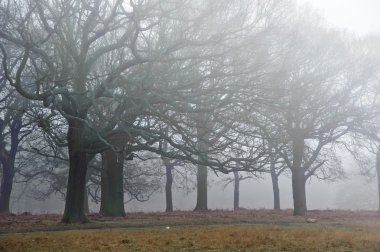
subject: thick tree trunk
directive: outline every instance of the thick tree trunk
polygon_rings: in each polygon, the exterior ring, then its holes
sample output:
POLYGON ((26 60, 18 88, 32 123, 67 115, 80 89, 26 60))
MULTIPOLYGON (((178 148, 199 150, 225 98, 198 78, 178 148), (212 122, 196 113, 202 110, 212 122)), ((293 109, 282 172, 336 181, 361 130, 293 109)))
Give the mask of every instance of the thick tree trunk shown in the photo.
POLYGON ((378 197, 379 203, 378 201, 379 207, 379 209, 378 210, 380 214, 380 147, 379 145, 376 157, 376 168, 378 183, 378 197))
MULTIPOLYGON (((194 211, 208 211, 208 205, 207 207, 208 202, 207 173, 208 173, 207 166, 202 165, 198 164, 197 167, 197 199, 196 206, 194 211)), ((207 123, 208 120, 206 114, 202 113, 195 119, 197 128, 198 148, 199 153, 198 156, 199 160, 207 159, 207 152, 209 148, 208 137, 207 130, 208 132, 207 123)))
POLYGON ((238 171, 235 171, 233 172, 234 176, 234 210, 238 210, 240 208, 239 204, 240 192, 240 179, 238 171))
POLYGON ((62 220, 63 223, 77 223, 79 222, 84 223, 89 221, 85 214, 84 209, 85 189, 86 183, 87 161, 87 156, 84 150, 84 123, 78 120, 70 119, 68 121, 69 130, 68 131, 67 136, 69 155, 69 172, 67 188, 65 208, 62 220))
POLYGON ((100 213, 105 216, 118 217, 125 216, 124 201, 123 174, 123 170, 124 158, 122 153, 117 153, 111 150, 107 150, 102 154, 103 166, 101 178, 101 200, 100 213))
POLYGON ((2 141, 0 149, 0 157, 2 169, 3 173, 0 190, 0 213, 10 213, 10 200, 12 191, 14 174, 15 172, 15 161, 18 149, 19 141, 19 136, 22 126, 22 114, 19 114, 14 117, 12 122, 10 125, 10 137, 11 135, 10 142, 10 149, 7 151, 5 147, 6 143, 2 141))
POLYGON ((278 180, 278 176, 276 173, 275 168, 273 162, 271 165, 271 176, 273 192, 274 200, 274 209, 276 210, 280 210, 280 198, 279 189, 278 180))
POLYGON ((197 171, 197 201, 196 206, 194 210, 197 211, 206 211, 208 210, 207 203, 207 196, 208 192, 207 187, 207 175, 208 171, 207 170, 207 166, 199 165, 198 164, 197 171))
POLYGON ((1 183, 0 194, 0 213, 10 213, 10 199, 13 185, 13 181, 14 173, 12 168, 7 165, 3 165, 3 174, 1 183))
POLYGON ((173 208, 172 191, 173 178, 172 171, 173 167, 171 165, 167 164, 165 164, 166 168, 166 183, 165 187, 166 199, 166 212, 173 212, 173 208))
POLYGON ((301 216, 305 215, 307 210, 306 203, 306 194, 305 185, 306 179, 304 170, 302 166, 302 162, 304 149, 304 139, 300 138, 293 138, 293 155, 292 178, 292 187, 293 191, 294 209, 294 216, 301 216))

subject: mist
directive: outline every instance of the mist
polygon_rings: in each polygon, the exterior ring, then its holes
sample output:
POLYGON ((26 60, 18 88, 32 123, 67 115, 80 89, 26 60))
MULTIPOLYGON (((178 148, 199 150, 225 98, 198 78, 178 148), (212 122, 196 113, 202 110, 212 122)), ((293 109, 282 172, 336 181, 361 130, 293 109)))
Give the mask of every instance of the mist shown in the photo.
MULTIPOLYGON (((376 177, 372 177, 361 173, 359 168, 354 159, 348 157, 344 165, 347 171, 347 178, 333 182, 327 181, 321 181, 315 178, 308 181, 306 186, 307 190, 308 206, 309 210, 369 210, 373 211, 378 209, 377 188, 376 177)), ((258 178, 255 178, 242 181, 240 185, 240 207, 243 209, 273 209, 273 195, 271 179, 269 173, 258 178)), ((62 214, 64 206, 64 198, 61 196, 53 195, 44 201, 34 199, 32 195, 28 194, 28 190, 23 192, 24 186, 16 184, 16 188, 13 193, 12 200, 11 211, 18 214, 29 212, 35 214, 57 213, 62 214)), ((220 174, 216 175, 211 172, 209 179, 208 193, 209 197, 209 210, 233 210, 233 182, 226 186, 226 175, 220 174)), ((161 212, 165 210, 165 193, 163 187, 159 191, 150 196, 148 201, 144 202, 133 200, 125 203, 125 207, 127 214, 130 212, 161 212)), ((173 203, 175 211, 190 211, 194 210, 196 202, 196 191, 185 192, 176 188, 173 192, 173 203)), ((293 205, 291 180, 290 176, 281 176, 279 180, 281 209, 292 209, 293 205)), ((97 213, 101 205, 94 203, 90 198, 90 212, 97 213)))
POLYGON ((1 87, 0 140, 1 179, 0 213, 60 213, 64 223, 87 222, 86 213, 99 213, 106 216, 122 216, 129 212, 150 212, 179 210, 204 211, 215 209, 294 209, 294 216, 304 216, 309 209, 356 209, 375 210, 379 207, 376 179, 380 170, 379 103, 378 80, 380 65, 378 25, 374 1, 365 1, 359 8, 356 1, 311 1, 303 0, 227 1, 144 1, 140 3, 100 0, 90 4, 79 2, 54 4, 48 0, 43 3, 0 3, 0 45, 2 60, 0 83, 1 87))

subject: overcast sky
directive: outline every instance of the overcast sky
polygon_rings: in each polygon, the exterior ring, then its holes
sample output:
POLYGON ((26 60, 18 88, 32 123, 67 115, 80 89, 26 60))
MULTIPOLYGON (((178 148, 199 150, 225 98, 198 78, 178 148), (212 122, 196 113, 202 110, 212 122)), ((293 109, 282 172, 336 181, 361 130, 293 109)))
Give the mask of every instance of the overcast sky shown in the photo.
POLYGON ((369 33, 376 32, 380 30, 380 0, 297 0, 301 4, 309 4, 310 6, 319 10, 325 18, 328 23, 334 26, 346 29, 359 35, 364 35, 369 33))

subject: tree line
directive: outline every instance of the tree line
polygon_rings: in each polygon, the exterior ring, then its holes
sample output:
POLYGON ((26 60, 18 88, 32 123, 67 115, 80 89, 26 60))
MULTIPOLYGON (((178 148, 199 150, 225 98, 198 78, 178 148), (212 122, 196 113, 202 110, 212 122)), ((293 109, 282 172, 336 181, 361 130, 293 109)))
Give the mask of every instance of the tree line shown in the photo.
POLYGON ((207 173, 211 170, 218 173, 234 173, 236 186, 242 178, 238 172, 243 171, 253 176, 268 173, 272 176, 275 208, 280 208, 278 177, 285 172, 291 173, 295 215, 303 215, 307 212, 305 185, 310 177, 333 180, 345 176, 339 153, 342 149, 350 151, 357 160, 379 150, 378 122, 379 106, 378 92, 379 54, 377 36, 356 37, 343 31, 326 27, 320 17, 306 8, 300 8, 292 0, 204 0, 200 1, 178 0, 64 0, 16 0, 0 2, 1 99, 0 126, 0 157, 2 172, 0 212, 9 212, 9 200, 16 172, 26 179, 38 178, 50 181, 49 190, 65 194, 65 206, 62 223, 87 222, 86 209, 89 195, 101 201, 101 213, 116 216, 124 215, 124 192, 128 192, 132 197, 143 200, 156 190, 157 181, 141 178, 156 173, 150 162, 159 156, 166 169, 166 211, 174 210, 171 195, 174 168, 181 167, 186 173, 189 166, 197 166, 197 210, 207 210, 207 173))

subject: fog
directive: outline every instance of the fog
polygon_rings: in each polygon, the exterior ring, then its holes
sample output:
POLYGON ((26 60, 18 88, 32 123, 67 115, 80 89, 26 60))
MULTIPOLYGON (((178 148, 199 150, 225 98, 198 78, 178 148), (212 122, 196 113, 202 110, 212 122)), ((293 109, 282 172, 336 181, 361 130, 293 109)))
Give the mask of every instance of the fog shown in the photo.
MULTIPOLYGON (((378 207, 376 178, 371 178, 361 175, 355 161, 351 158, 347 156, 344 166, 347 172, 347 178, 333 182, 323 181, 313 178, 307 182, 306 187, 308 210, 318 209, 375 210, 377 210, 378 207)), ((269 209, 273 208, 273 194, 270 176, 268 174, 256 179, 250 179, 241 181, 240 186, 240 207, 248 209, 269 209)), ((12 200, 11 211, 15 213, 31 212, 32 213, 62 213, 64 208, 64 203, 63 199, 57 196, 53 196, 46 200, 42 201, 35 200, 29 195, 27 190, 20 196, 23 188, 16 184, 16 188, 13 193, 12 200)), ((217 177, 212 171, 209 171, 208 204, 210 210, 220 209, 227 210, 233 210, 233 183, 230 183, 226 188, 223 179, 227 176, 220 173, 217 177)), ((125 203, 126 212, 148 212, 165 211, 165 198, 164 187, 161 190, 151 196, 149 200, 145 202, 140 202, 135 200, 125 203)), ((173 194, 173 200, 174 210, 193 210, 196 202, 196 190, 189 193, 174 189, 173 194)), ((284 175, 279 178, 281 209, 292 209, 293 205, 291 181, 290 176, 284 175)), ((89 200, 91 212, 99 212, 99 205, 89 200)), ((164 177, 162 180, 164 186, 164 177)))
MULTIPOLYGON (((4 26, 10 34, 0 34, 4 73, 3 84, 7 81, 29 100, 37 100, 45 107, 35 109, 42 113, 30 118, 30 126, 37 120, 36 133, 28 143, 35 154, 46 148, 45 160, 26 155, 19 165, 29 169, 37 165, 42 171, 26 171, 19 169, 27 179, 38 177, 35 187, 45 190, 43 183, 50 179, 50 191, 67 191, 65 222, 78 221, 77 214, 83 211, 84 188, 102 181, 102 193, 113 200, 102 204, 122 206, 124 185, 129 177, 146 176, 140 184, 150 185, 148 189, 136 186, 135 195, 140 190, 147 194, 158 184, 162 187, 156 190, 145 203, 134 200, 125 202, 125 212, 165 211, 165 169, 154 174, 141 170, 159 167, 142 164, 133 168, 138 175, 125 173, 134 170, 123 161, 133 159, 136 153, 148 151, 158 156, 135 159, 140 161, 158 159, 164 163, 168 177, 176 166, 170 162, 180 159, 184 166, 190 163, 198 169, 199 179, 206 167, 213 167, 219 173, 208 172, 208 205, 202 209, 233 209, 233 182, 226 186, 226 173, 238 170, 257 172, 259 177, 240 181, 240 207, 250 209, 273 209, 272 182, 268 172, 281 173, 286 166, 289 171, 279 177, 281 209, 300 208, 299 215, 305 212, 305 197, 308 209, 359 209, 376 210, 379 204, 375 178, 362 175, 360 169, 353 158, 340 149, 351 149, 350 143, 355 142, 359 150, 362 145, 357 133, 380 143, 379 136, 373 137, 372 126, 378 114, 378 67, 380 59, 376 40, 363 36, 380 31, 380 19, 377 12, 380 7, 378 1, 322 1, 298 0, 290 4, 263 6, 252 4, 252 10, 265 11, 265 15, 250 16, 253 12, 244 5, 232 9, 228 0, 218 9, 211 2, 204 6, 199 2, 193 6, 185 1, 181 7, 168 5, 170 15, 156 6, 144 14, 149 18, 136 21, 128 15, 114 18, 112 12, 99 8, 113 22, 115 32, 106 25, 101 15, 93 14, 102 30, 87 31, 87 24, 69 28, 56 26, 72 40, 69 44, 60 36, 51 40, 51 27, 47 28, 45 23, 30 19, 46 37, 41 43, 33 43, 33 58, 29 59, 29 43, 12 37, 14 25, 8 19, 4 26), (40 74, 42 79, 49 75, 45 90, 56 90, 55 68, 63 71, 58 76, 69 76, 68 80, 58 81, 65 91, 40 93, 40 78, 35 78, 35 89, 23 90, 22 82, 40 74), (96 34, 80 47, 56 54, 54 49, 60 41, 63 49, 80 43, 74 40, 89 33, 96 34), (98 166, 89 163, 89 154, 102 153, 102 164, 98 166), (197 22, 193 23, 189 8, 201 7, 197 22), (34 58, 45 61, 47 52, 52 54, 46 65, 34 64, 34 58), (75 49, 83 58, 82 62, 67 53, 75 49), (161 174, 159 183, 150 183, 149 178, 161 174), (58 151, 53 147, 68 146, 69 153, 58 151), (62 154, 61 163, 48 160, 62 154), (62 63, 62 67, 51 67, 50 62, 62 63), (330 27, 347 30, 346 32, 332 31, 330 27), (346 173, 346 178, 340 178, 341 167, 346 173), (53 145, 63 138, 67 143, 53 145), (351 139, 339 140, 349 133, 351 139), (124 38, 134 38, 125 45, 124 38), (81 127, 70 123, 74 121, 80 122, 81 127), (19 69, 8 71, 8 65, 19 69), (66 70, 66 61, 73 65, 66 70), (309 9, 315 9, 319 14, 315 15, 309 9), (128 18, 128 26, 121 22, 128 18), (156 10, 163 15, 155 17, 156 10)), ((56 193, 45 200, 36 200, 33 194, 33 185, 15 184, 12 192, 10 212, 63 213, 65 197, 56 193)), ((188 193, 173 187, 173 210, 193 210, 196 204, 196 186, 194 182, 188 193)), ((99 212, 99 203, 89 198, 91 212, 99 212)), ((1 175, 13 179, 13 170, 1 175)), ((10 152, 13 148, 4 144, 4 152, 10 152)), ((25 27, 21 33, 29 34, 33 31, 25 27)), ((115 3, 115 8, 126 9, 121 3, 115 3)), ((89 11, 85 5, 78 16, 89 11)), ((66 23, 74 23, 69 14, 66 23)), ((132 13, 138 10, 127 4, 132 13)), ((9 8, 2 7, 3 12, 8 14, 9 8)), ((7 202, 12 189, 12 184, 8 191, 7 202)), ((191 180, 198 180, 193 173, 191 180)), ((77 6, 71 6, 74 13, 77 6)))
MULTIPOLYGON (((375 181, 369 182, 364 178, 359 175, 351 174, 351 178, 346 180, 333 183, 313 180, 307 184, 308 209, 324 209, 373 210, 377 210, 377 197, 376 185, 375 181)), ((270 209, 273 207, 273 198, 270 177, 263 180, 252 180, 241 182, 240 207, 250 209, 259 209, 263 208, 270 209)), ((37 201, 25 195, 18 200, 14 194, 11 211, 15 213, 31 212, 32 213, 63 213, 64 201, 56 197, 52 197, 44 201, 37 201)), ((233 186, 231 183, 227 188, 223 189, 223 185, 214 184, 209 187, 209 209, 222 209, 233 210, 233 186)), ((150 201, 144 202, 132 201, 125 204, 126 212, 152 212, 165 210, 165 196, 163 191, 151 196, 150 201)), ((194 210, 196 199, 196 192, 188 194, 182 192, 174 191, 173 196, 174 210, 194 210)), ((291 179, 282 176, 279 181, 280 188, 281 206, 282 209, 293 208, 291 185, 291 179)), ((99 210, 99 206, 91 202, 91 211, 96 212, 99 210)))
POLYGON ((317 0, 319 1, 311 0, 298 0, 299 5, 309 5, 309 7, 318 11, 326 21, 327 24, 334 27, 341 28, 358 35, 365 35, 371 33, 378 32, 380 25, 380 18, 377 11, 380 9, 380 2, 376 0, 317 0))

